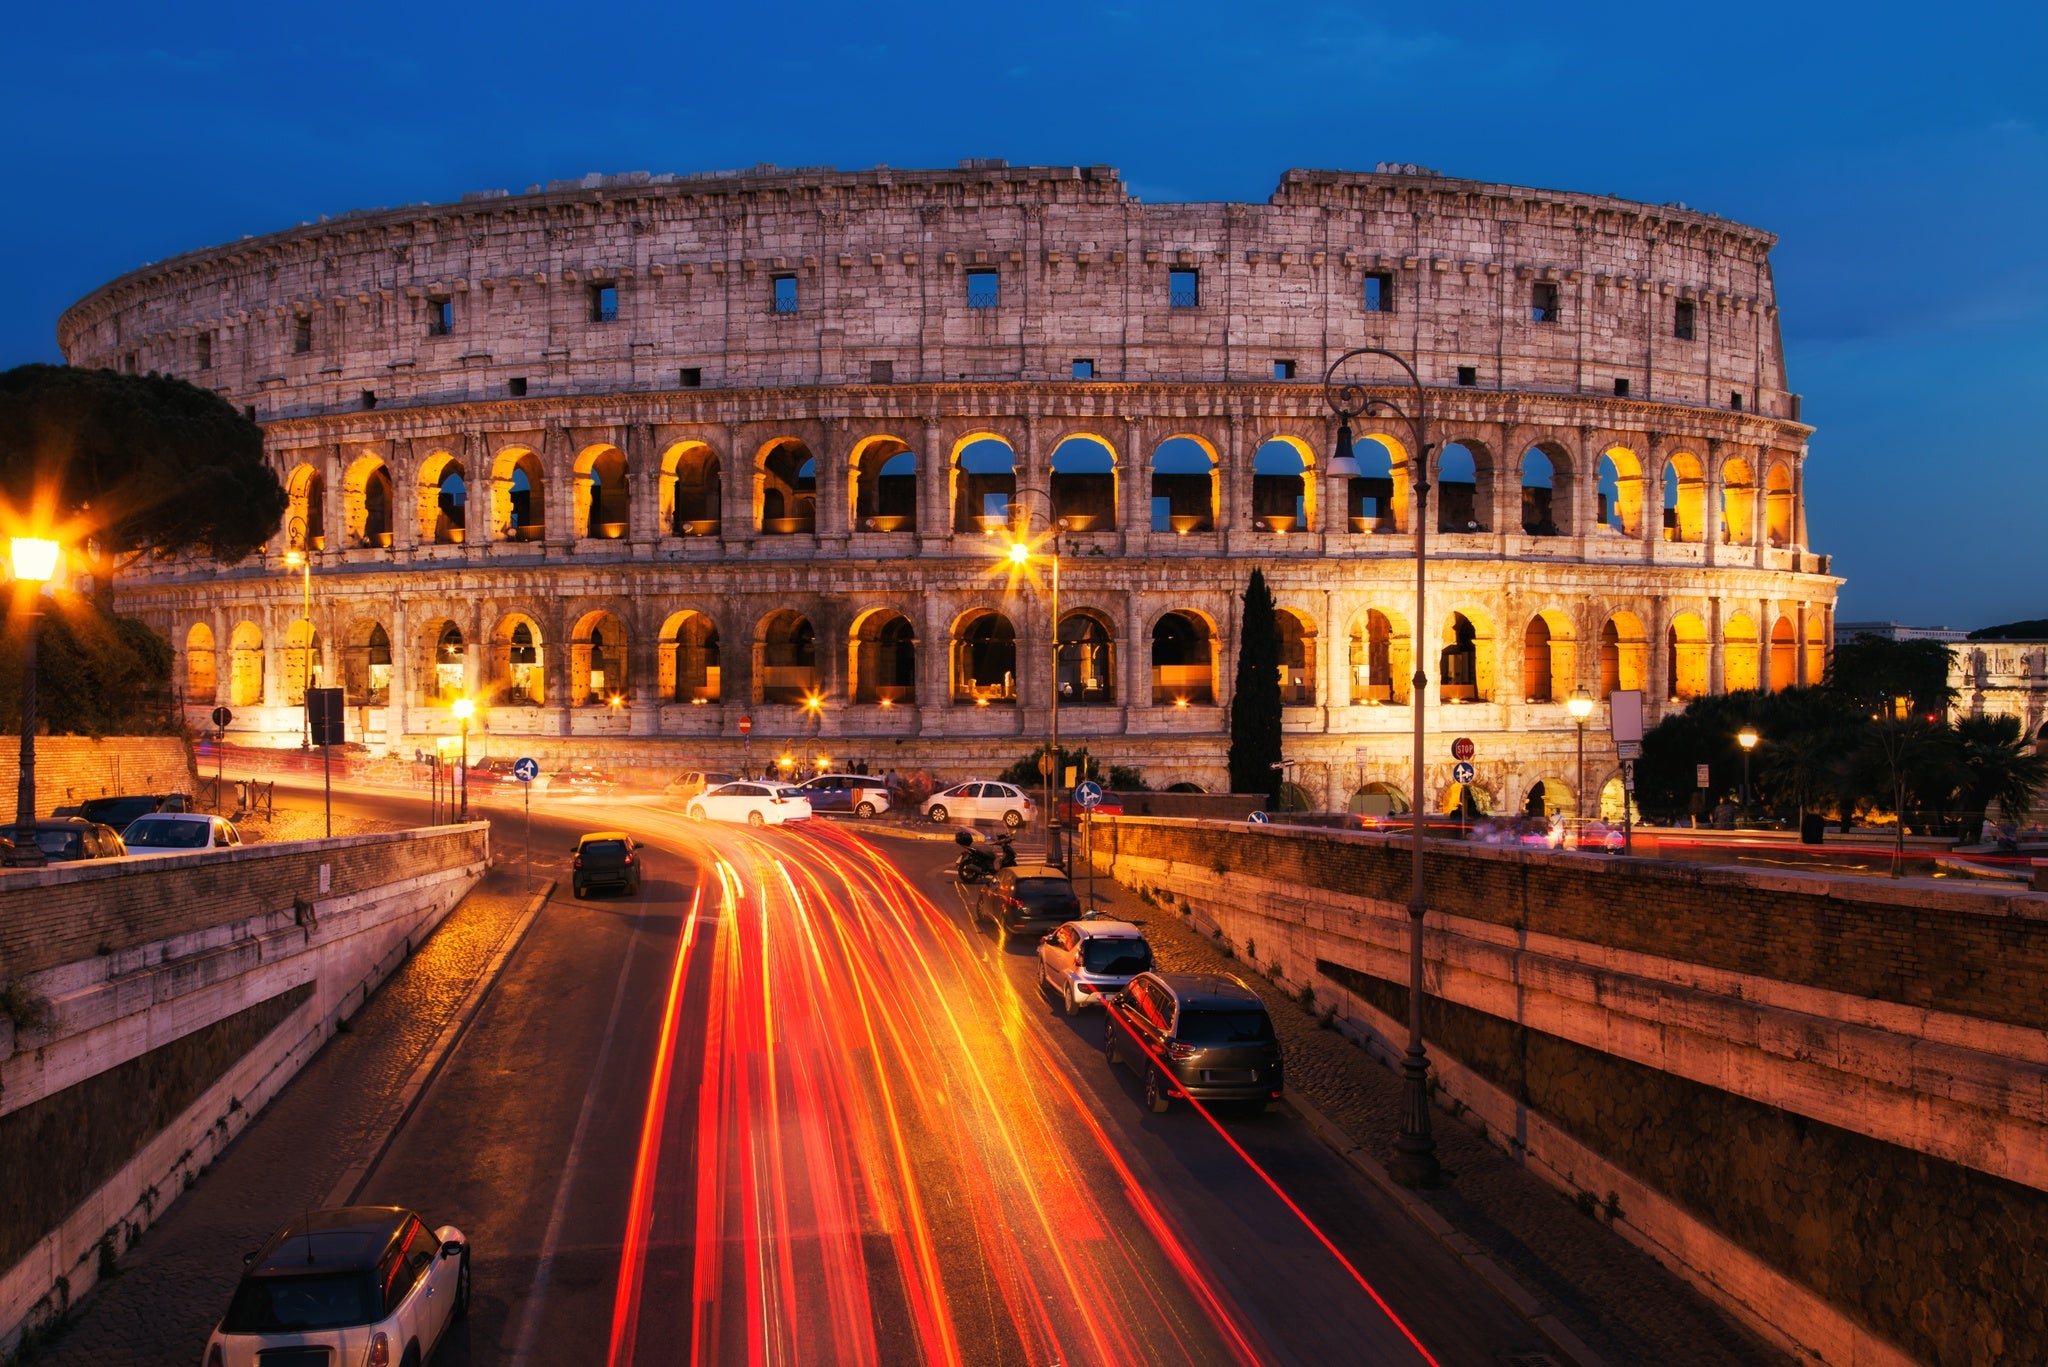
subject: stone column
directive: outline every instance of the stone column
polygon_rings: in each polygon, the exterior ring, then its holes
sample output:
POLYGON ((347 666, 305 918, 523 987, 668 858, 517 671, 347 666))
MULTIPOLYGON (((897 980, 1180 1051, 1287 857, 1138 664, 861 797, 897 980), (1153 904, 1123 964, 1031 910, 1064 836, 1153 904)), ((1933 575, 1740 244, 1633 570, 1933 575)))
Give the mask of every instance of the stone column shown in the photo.
POLYGON ((1324 712, 1324 731, 1336 729, 1330 724, 1331 709, 1348 704, 1349 694, 1337 665, 1340 650, 1344 652, 1348 666, 1348 637, 1342 635, 1338 620, 1338 594, 1333 591, 1323 591, 1318 636, 1318 701, 1324 712))
POLYGON ((398 552, 409 552, 420 546, 419 527, 423 494, 419 486, 419 468, 421 456, 433 446, 430 440, 395 440, 390 445, 390 457, 385 466, 392 485, 390 516, 392 524, 393 549, 398 552))
POLYGON ((546 430, 539 458, 543 472, 543 514, 546 542, 559 548, 573 544, 582 529, 572 527, 572 489, 576 478, 574 444, 571 433, 565 428, 551 427, 546 430))
POLYGON ((1143 449, 1147 443, 1148 430, 1139 418, 1125 419, 1121 446, 1117 453, 1116 474, 1116 519, 1126 547, 1143 543, 1131 539, 1149 534, 1151 523, 1150 503, 1149 453, 1143 449))
POLYGON ((1243 450, 1243 423, 1241 417, 1234 413, 1228 418, 1226 447, 1219 452, 1216 474, 1217 488, 1217 512, 1216 525, 1220 535, 1247 523, 1239 504, 1249 498, 1249 477, 1240 469, 1250 458, 1243 450))
MULTIPOLYGON (((627 483, 629 494, 628 536, 635 546, 649 546, 660 539, 659 516, 659 453, 655 450, 652 425, 635 422, 626 428, 624 453, 627 464, 627 483)), ((645 551, 636 551, 636 556, 645 555, 645 551)))
POLYGON ((951 535, 954 513, 951 503, 951 481, 948 460, 939 423, 928 419, 923 421, 918 466, 918 500, 916 529, 921 550, 926 554, 942 554, 946 538, 951 535))
POLYGON ((1150 644, 1146 605, 1141 594, 1130 590, 1125 597, 1125 620, 1121 656, 1120 700, 1126 709, 1148 708, 1153 705, 1151 681, 1150 644))
POLYGON ((1713 597, 1709 599, 1709 611, 1707 627, 1709 638, 1709 652, 1707 690, 1710 696, 1719 696, 1725 694, 1725 661, 1724 612, 1721 598, 1713 597))
POLYGON ((924 596, 918 659, 918 698, 921 733, 940 734, 944 732, 944 709, 950 706, 950 653, 952 648, 948 605, 937 593, 924 596))
POLYGON ((815 451, 817 503, 815 528, 818 539, 834 538, 842 552, 850 527, 850 508, 851 492, 850 441, 847 422, 840 419, 826 419, 820 422, 820 447, 815 451))
POLYGON ((1651 600, 1651 620, 1648 627, 1646 682, 1648 711, 1651 716, 1661 715, 1672 688, 1673 681, 1670 677, 1669 645, 1667 639, 1671 615, 1668 600, 1660 595, 1651 600))
POLYGON ((402 596, 392 602, 392 620, 388 631, 391 644, 391 672, 386 705, 386 738, 388 746, 397 746, 407 728, 414 659, 406 601, 402 596))
POLYGON ((648 737, 658 732, 659 711, 662 701, 659 688, 658 623, 651 623, 645 613, 629 627, 627 668, 629 684, 628 701, 631 734, 648 737))
POLYGON ((1720 454, 1721 442, 1711 439, 1706 443, 1707 451, 1703 481, 1702 537, 1704 564, 1713 565, 1721 563, 1719 552, 1723 541, 1721 530, 1725 492, 1725 479, 1720 454))
POLYGON ((1795 680, 1799 687, 1810 687, 1815 681, 1808 677, 1807 656, 1808 652, 1807 621, 1808 604, 1802 601, 1794 603, 1795 617, 1795 680))

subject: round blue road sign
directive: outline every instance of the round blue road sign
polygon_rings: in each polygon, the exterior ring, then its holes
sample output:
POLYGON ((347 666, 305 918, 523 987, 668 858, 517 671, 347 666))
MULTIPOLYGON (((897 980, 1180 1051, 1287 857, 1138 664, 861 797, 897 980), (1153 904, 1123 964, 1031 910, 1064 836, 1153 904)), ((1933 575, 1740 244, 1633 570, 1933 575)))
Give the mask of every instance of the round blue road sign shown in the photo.
POLYGON ((1255 810, 1248 815, 1248 821, 1253 824, 1266 824, 1268 820, 1267 814, 1263 811, 1255 810))
POLYGON ((519 782, 531 782, 539 776, 540 768, 537 761, 529 757, 522 757, 516 761, 513 767, 513 775, 519 782))
POLYGON ((1073 802, 1084 809, 1091 809, 1102 802, 1103 791, 1099 784, 1093 781, 1084 781, 1076 786, 1073 791, 1073 802))
POLYGON ((1475 770, 1472 764, 1465 762, 1461 762, 1454 765, 1452 772, 1452 776, 1455 782, 1462 784, 1469 784, 1474 780, 1475 770))

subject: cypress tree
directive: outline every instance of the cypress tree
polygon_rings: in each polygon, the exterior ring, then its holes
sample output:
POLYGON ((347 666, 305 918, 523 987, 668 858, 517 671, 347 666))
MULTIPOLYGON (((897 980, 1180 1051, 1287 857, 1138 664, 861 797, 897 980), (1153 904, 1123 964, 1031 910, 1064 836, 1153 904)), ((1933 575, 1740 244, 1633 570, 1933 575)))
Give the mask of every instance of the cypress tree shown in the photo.
POLYGON ((1280 641, 1274 601, 1259 569, 1252 570, 1243 598, 1239 632, 1239 648, 1231 708, 1231 741, 1228 760, 1231 792, 1266 794, 1269 799, 1276 794, 1283 774, 1275 766, 1282 758, 1282 706, 1280 686, 1280 641))

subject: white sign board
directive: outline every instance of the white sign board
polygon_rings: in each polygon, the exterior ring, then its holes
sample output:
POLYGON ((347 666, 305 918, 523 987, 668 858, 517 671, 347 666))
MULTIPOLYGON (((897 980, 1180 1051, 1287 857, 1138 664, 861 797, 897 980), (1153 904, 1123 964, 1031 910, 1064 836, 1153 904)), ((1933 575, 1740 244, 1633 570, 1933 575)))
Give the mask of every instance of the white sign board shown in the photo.
POLYGON ((1639 745, 1643 738, 1643 694, 1638 690, 1616 690, 1609 695, 1610 735, 1617 745, 1632 744, 1639 745))

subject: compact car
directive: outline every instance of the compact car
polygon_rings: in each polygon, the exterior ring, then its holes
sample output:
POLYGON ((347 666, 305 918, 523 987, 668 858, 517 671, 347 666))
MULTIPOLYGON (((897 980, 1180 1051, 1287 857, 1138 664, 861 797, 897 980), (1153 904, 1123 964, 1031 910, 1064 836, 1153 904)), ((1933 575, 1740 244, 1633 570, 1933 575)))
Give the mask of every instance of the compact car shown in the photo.
POLYGON ((740 780, 740 774, 724 771, 692 771, 684 772, 667 784, 664 791, 669 796, 691 797, 710 789, 740 780))
POLYGON ((873 817, 890 806, 885 780, 878 777, 844 774, 823 774, 796 785, 795 790, 809 802, 814 812, 846 811, 862 817, 873 817))
POLYGON ((1042 938, 1039 951, 1041 988, 1060 997, 1066 1013, 1071 1016, 1124 990, 1137 975, 1153 968, 1152 950, 1141 929, 1133 923, 1106 918, 1071 920, 1042 938))
POLYGON ((614 831, 582 834, 574 848, 572 871, 572 891, 576 898, 583 898, 593 889, 604 888, 615 889, 632 896, 640 891, 644 862, 641 847, 626 833, 614 831))
POLYGON ((1016 934, 1038 927, 1059 924, 1080 918, 1081 908, 1069 877, 1055 865, 1021 863, 998 871, 986 908, 1006 932, 1016 934))
POLYGON ((686 813, 693 819, 747 824, 756 828, 806 819, 812 815, 809 802, 791 786, 761 782, 733 782, 707 791, 690 800, 686 813))
POLYGON ((1012 784, 997 782, 970 781, 939 791, 924 801, 921 808, 926 817, 935 823, 986 821, 999 821, 1012 830, 1021 829, 1035 817, 1036 804, 1023 790, 1012 784))
MULTIPOLYGON (((106 825, 76 817, 41 819, 32 825, 32 839, 44 862, 71 862, 124 856, 127 852, 118 832, 106 825)), ((17 826, 6 829, 7 847, 3 860, 10 865, 21 862, 23 855, 16 851, 23 835, 17 826)))
POLYGON ((1277 1037, 1262 999, 1237 977, 1211 974, 1168 974, 1148 970, 1108 1003, 1104 1051, 1109 1062, 1125 1064, 1143 1079, 1145 1104, 1155 1113, 1165 1113, 1174 1098, 1190 1097, 1202 1103, 1233 1102, 1276 1106, 1283 1089, 1283 1062, 1277 1037))
POLYGON ((129 856, 148 857, 191 853, 214 849, 238 847, 242 844, 238 831, 228 819, 203 813, 161 812, 136 818, 120 834, 129 856))

